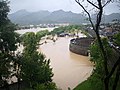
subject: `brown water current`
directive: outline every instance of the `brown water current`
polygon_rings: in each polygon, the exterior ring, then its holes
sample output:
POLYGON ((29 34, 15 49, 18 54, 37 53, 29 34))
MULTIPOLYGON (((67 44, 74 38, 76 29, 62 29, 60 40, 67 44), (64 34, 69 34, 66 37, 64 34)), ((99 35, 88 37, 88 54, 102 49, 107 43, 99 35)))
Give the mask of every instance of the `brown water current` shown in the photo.
POLYGON ((59 39, 55 42, 49 40, 48 39, 46 44, 40 45, 39 50, 40 51, 45 54, 47 58, 51 60, 51 66, 53 69, 54 76, 53 77, 53 81, 57 84, 58 88, 61 88, 63 90, 68 90, 68 86, 69 87, 72 89, 76 87, 77 85, 85 80, 91 75, 93 68, 93 66, 89 60, 89 57, 84 56, 75 54, 69 51, 69 43, 71 38, 65 37, 63 38, 57 38, 59 39))

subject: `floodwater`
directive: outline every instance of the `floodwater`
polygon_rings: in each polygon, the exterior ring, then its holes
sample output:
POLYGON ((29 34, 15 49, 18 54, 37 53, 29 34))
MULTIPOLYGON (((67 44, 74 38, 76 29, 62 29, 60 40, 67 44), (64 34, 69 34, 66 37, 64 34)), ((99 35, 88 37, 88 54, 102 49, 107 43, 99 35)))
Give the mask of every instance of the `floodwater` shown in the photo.
POLYGON ((54 76, 53 77, 53 81, 57 84, 58 88, 61 88, 63 90, 68 90, 68 86, 69 87, 72 89, 74 88, 80 83, 87 79, 91 74, 93 69, 93 65, 90 63, 89 58, 89 57, 84 56, 75 54, 69 51, 69 43, 71 38, 65 37, 63 38, 57 38, 59 39, 55 42, 48 40, 47 43, 40 46, 39 51, 43 52, 45 54, 47 58, 51 60, 51 66, 53 69, 54 76))
MULTIPOLYGON (((57 38, 59 39, 55 42, 51 41, 52 40, 47 40, 47 43, 42 45, 41 44, 38 50, 46 55, 47 58, 50 59, 51 63, 50 62, 52 69, 53 67, 53 74, 54 72, 53 81, 57 84, 58 88, 61 88, 63 90, 68 90, 68 86, 69 87, 72 89, 76 87, 77 85, 85 80, 91 75, 93 68, 93 66, 89 60, 89 57, 84 56, 75 54, 69 51, 69 47, 70 39, 72 39, 68 37, 65 37, 61 38, 57 38)), ((19 30, 15 31, 21 34, 24 34, 26 32, 33 32, 37 33, 36 32, 44 29, 30 29, 26 30, 19 30)), ((22 53, 23 47, 22 45, 19 49, 19 51, 21 51, 22 53)), ((80 36, 83 37, 86 36, 80 33, 79 37, 80 36)), ((53 28, 48 28, 49 31, 55 29, 53 28)), ((45 41, 41 41, 40 43, 44 42, 45 41)), ((46 29, 45 27, 44 30, 46 29)))
POLYGON ((58 28, 56 27, 51 28, 53 27, 49 28, 34 28, 28 29, 16 30, 15 32, 19 33, 20 34, 25 34, 27 32, 34 32, 35 33, 42 30, 47 30, 51 31, 55 28, 58 28))

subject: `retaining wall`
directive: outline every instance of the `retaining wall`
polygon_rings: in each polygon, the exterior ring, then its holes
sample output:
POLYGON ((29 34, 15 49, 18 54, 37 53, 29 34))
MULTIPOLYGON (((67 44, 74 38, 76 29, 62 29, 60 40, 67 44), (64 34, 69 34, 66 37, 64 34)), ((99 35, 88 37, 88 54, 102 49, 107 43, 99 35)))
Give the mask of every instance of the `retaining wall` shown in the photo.
POLYGON ((74 39, 71 39, 69 47, 69 50, 74 53, 81 55, 88 56, 89 51, 89 47, 93 41, 95 39, 91 38, 78 38, 74 39))

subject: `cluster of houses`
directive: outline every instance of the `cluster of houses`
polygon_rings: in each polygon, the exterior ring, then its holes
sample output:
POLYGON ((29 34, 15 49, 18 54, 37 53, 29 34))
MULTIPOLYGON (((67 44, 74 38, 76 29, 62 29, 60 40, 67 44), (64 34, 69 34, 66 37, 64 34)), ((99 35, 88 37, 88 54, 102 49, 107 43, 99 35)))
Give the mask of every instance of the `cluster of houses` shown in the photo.
MULTIPOLYGON (((92 42, 94 41, 94 37, 96 37, 96 35, 93 29, 90 25, 88 25, 84 27, 84 30, 90 34, 90 37, 84 38, 80 38, 72 39, 70 42, 70 48, 69 46, 70 51, 71 51, 78 54, 84 55, 88 55, 89 51, 89 47, 92 42)), ((120 46, 119 46, 114 43, 113 42, 113 36, 118 33, 120 33, 120 23, 110 23, 112 24, 108 24, 100 25, 100 28, 99 33, 101 37, 108 37, 109 38, 109 42, 110 46, 111 46, 116 49, 119 50, 120 50, 120 46)))
MULTIPOLYGON (((111 24, 107 25, 109 24, 106 24, 102 25, 104 24, 100 25, 100 29, 99 32, 101 36, 107 36, 108 38, 113 36, 115 34, 119 32, 120 32, 120 23, 116 24, 112 23, 111 24)), ((86 28, 85 26, 85 30, 92 36, 95 37, 95 33, 92 27, 91 26, 87 26, 86 28)))

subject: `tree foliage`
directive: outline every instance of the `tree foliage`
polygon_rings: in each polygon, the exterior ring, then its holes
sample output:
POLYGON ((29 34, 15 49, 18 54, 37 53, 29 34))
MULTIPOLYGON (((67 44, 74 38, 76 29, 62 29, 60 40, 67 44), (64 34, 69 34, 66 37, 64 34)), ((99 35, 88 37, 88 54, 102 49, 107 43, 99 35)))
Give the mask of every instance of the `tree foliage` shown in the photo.
MULTIPOLYGON (((101 58, 101 52, 98 52, 100 49, 97 41, 96 41, 91 45, 90 49, 91 59, 90 59, 93 63, 94 61, 95 67, 96 68, 94 68, 91 80, 92 87, 93 86, 97 88, 99 85, 99 88, 102 88, 98 90, 100 90, 104 89, 103 86, 104 86, 102 82, 104 82, 104 79, 105 71, 103 67, 104 67, 103 64, 104 60, 102 56, 101 58), (92 80, 92 78, 95 79, 95 80, 92 80), (95 81, 96 79, 98 81, 95 81)), ((104 45, 105 50, 107 53, 108 63, 109 71, 112 69, 116 58, 118 58, 119 55, 118 55, 116 51, 112 48, 111 47, 109 44, 109 42, 107 38, 102 38, 102 42, 104 45)), ((115 78, 115 73, 114 73, 111 78, 110 81, 110 85, 112 85, 113 82, 115 78)), ((110 87, 108 88, 112 88, 112 86, 108 86, 110 87)))
POLYGON ((47 30, 42 30, 44 31, 40 31, 36 33, 36 40, 39 42, 40 41, 43 36, 44 38, 44 36, 49 34, 49 31, 47 30))
MULTIPOLYGON (((17 47, 18 49, 18 44, 20 41, 19 36, 18 34, 14 32, 16 28, 16 25, 15 25, 9 20, 7 16, 9 11, 8 1, 6 0, 1 0, 0 3, 0 87, 4 87, 3 86, 8 90, 9 88, 8 82, 11 80, 11 77, 16 76, 18 83, 19 84, 21 80, 24 81, 29 84, 30 87, 36 89, 34 88, 38 86, 36 85, 42 84, 47 85, 47 89, 48 87, 51 88, 56 88, 55 84, 53 83, 52 82, 53 72, 52 74, 52 69, 50 66, 50 60, 48 60, 44 57, 46 56, 42 54, 37 51, 38 36, 39 36, 39 39, 40 38, 48 33, 48 31, 43 31, 37 36, 33 32, 27 33, 21 37, 21 40, 24 47, 23 53, 19 52, 20 53, 16 53, 17 47)), ((18 90, 20 89, 18 85, 18 90)), ((56 89, 52 89, 54 90, 56 89)))
POLYGON ((9 8, 8 3, 10 3, 6 0, 1 0, 0 3, 0 87, 3 86, 4 86, 8 84, 8 80, 12 74, 11 70, 10 70, 12 67, 13 66, 9 63, 13 62, 14 58, 15 57, 14 52, 17 48, 17 47, 16 43, 17 44, 19 40, 18 39, 19 35, 16 33, 14 31, 16 27, 8 18, 7 16, 9 11, 9 8))
POLYGON ((35 89, 38 90, 58 90, 55 83, 48 83, 46 84, 41 84, 37 85, 35 89))
POLYGON ((120 45, 120 31, 117 35, 116 33, 113 38, 114 38, 114 43, 116 43, 119 47, 120 45))
POLYGON ((28 33, 26 33, 23 38, 24 38, 23 40, 23 44, 25 48, 24 47, 23 56, 23 64, 21 70, 23 75, 22 76, 24 77, 22 77, 25 82, 29 83, 30 87, 34 88, 39 84, 46 84, 52 82, 53 73, 52 72, 52 68, 50 68, 50 60, 47 60, 44 55, 38 52, 37 49, 36 45, 37 45, 36 35, 32 32, 28 33))
POLYGON ((68 26, 56 28, 52 31, 51 30, 51 34, 55 35, 56 33, 58 35, 62 33, 76 33, 80 31, 81 29, 82 31, 82 26, 80 25, 70 25, 68 26))
MULTIPOLYGON (((98 43, 99 49, 97 50, 100 50, 100 57, 102 57, 103 61, 103 63, 101 60, 104 70, 105 73, 103 73, 104 77, 104 81, 103 79, 105 90, 109 90, 110 82, 110 78, 112 78, 113 74, 116 70, 118 67, 119 69, 119 63, 118 63, 120 60, 120 58, 118 58, 111 69, 109 71, 109 57, 108 59, 109 51, 108 53, 105 47, 104 43, 103 43, 99 33, 101 21, 102 19, 103 11, 104 7, 112 1, 113 0, 75 0, 78 4, 83 10, 84 13, 86 13, 84 14, 88 16, 88 20, 89 20, 94 31, 96 35, 96 38, 98 43), (96 16, 96 17, 93 21, 92 18, 92 14, 95 14, 96 16)), ((114 82, 114 84, 112 84, 114 88, 112 89, 115 90, 116 90, 117 81, 117 77, 119 77, 118 73, 116 73, 116 78, 114 82)), ((97 56, 99 55, 95 56, 99 61, 99 56, 97 56)))

